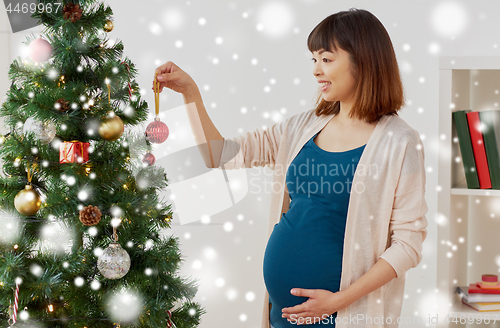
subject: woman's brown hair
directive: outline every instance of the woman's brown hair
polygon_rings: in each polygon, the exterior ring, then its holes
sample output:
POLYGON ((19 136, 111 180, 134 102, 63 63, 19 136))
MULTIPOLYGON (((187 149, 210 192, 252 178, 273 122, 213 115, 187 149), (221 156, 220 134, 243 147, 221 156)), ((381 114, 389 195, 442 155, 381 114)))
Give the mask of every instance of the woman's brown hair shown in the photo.
MULTIPOLYGON (((390 37, 382 23, 370 12, 362 9, 351 8, 347 11, 341 11, 327 17, 314 28, 308 36, 307 44, 311 53, 322 49, 333 52, 340 48, 349 53, 353 76, 356 81, 354 93, 354 104, 349 116, 351 118, 356 117, 369 123, 376 122, 384 115, 398 115, 398 111, 403 107, 405 103, 403 86, 396 57, 390 37)), ((318 97, 316 111, 317 116, 340 113, 340 101, 325 101, 320 93, 318 97)))

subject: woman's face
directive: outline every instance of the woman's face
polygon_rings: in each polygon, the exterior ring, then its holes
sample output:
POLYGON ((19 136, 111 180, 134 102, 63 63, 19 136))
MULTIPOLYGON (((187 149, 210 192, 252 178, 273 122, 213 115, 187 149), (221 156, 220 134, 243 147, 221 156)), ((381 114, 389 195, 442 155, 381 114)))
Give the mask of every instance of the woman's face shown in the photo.
POLYGON ((337 51, 332 52, 321 49, 312 53, 313 57, 313 73, 319 83, 319 87, 323 98, 327 101, 331 101, 350 102, 354 92, 355 80, 351 73, 351 64, 348 53, 337 46, 337 51))

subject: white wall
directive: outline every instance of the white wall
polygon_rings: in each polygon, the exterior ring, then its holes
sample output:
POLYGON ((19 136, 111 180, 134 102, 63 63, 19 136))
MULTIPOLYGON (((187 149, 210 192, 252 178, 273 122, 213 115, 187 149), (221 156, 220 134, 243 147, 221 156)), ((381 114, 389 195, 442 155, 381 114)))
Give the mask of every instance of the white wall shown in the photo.
MULTIPOLYGON (((434 314, 436 262, 436 206, 438 118, 438 56, 443 55, 500 55, 498 34, 500 2, 484 0, 466 1, 453 0, 442 10, 439 6, 445 1, 363 1, 359 0, 243 1, 154 1, 132 2, 125 6, 123 1, 111 0, 107 2, 114 10, 115 29, 108 37, 124 40, 125 54, 136 63, 140 73, 137 80, 144 90, 150 109, 155 110, 151 88, 154 69, 169 59, 189 73, 198 84, 210 116, 223 136, 228 138, 263 125, 271 126, 274 122, 312 108, 316 85, 306 41, 309 32, 327 15, 353 7, 367 9, 379 18, 390 34, 401 69, 408 102, 400 116, 419 132, 424 144, 427 172, 428 233, 421 264, 408 272, 402 316, 420 316, 424 318, 434 314), (271 20, 278 30, 291 21, 283 36, 273 37, 257 28, 260 12, 272 3, 283 3, 290 11, 289 17, 282 11, 271 20), (207 19, 205 25, 199 25, 199 18, 207 19), (222 37, 222 44, 216 43, 216 37, 222 37), (257 59, 257 65, 252 64, 252 59, 257 59), (233 54, 238 54, 238 59, 233 59, 233 54)), ((185 261, 181 274, 199 279, 201 285, 196 298, 209 311, 202 319, 201 328, 238 327, 259 328, 263 293, 262 261, 266 243, 269 194, 250 192, 242 201, 225 211, 211 217, 212 225, 173 226, 171 233, 179 236, 185 261), (233 229, 227 232, 221 223, 232 223, 233 229), (225 283, 220 288, 215 284, 220 277, 225 283), (250 291, 255 295, 255 299, 245 297, 250 291), (201 269, 193 268, 193 263, 201 263, 201 269)), ((2 95, 8 86, 6 71, 11 60, 19 54, 20 32, 9 42, 7 33, 0 34, 0 89, 2 95)), ((183 104, 182 97, 168 89, 162 93, 160 110, 164 113, 183 104)), ((261 187, 271 182, 270 169, 250 169, 247 173, 261 187)), ((155 150, 157 158, 169 152, 166 145, 155 150)), ((5 14, 2 7, 0 15, 3 28, 5 14)), ((171 128, 175 122, 166 122, 171 128)))
MULTIPOLYGON (((8 74, 9 64, 12 60, 10 51, 11 47, 10 39, 11 31, 7 15, 3 7, 0 10, 0 102, 4 102, 4 96, 10 85, 7 75, 8 74)), ((0 117, 0 133, 5 134, 5 131, 3 127, 3 121, 0 117)))
MULTIPOLYGON (((16 33, 12 33, 7 14, 3 5, 0 5, 0 98, 3 103, 7 91, 10 88, 11 82, 8 78, 8 73, 10 65, 14 58, 19 57, 24 47, 25 47, 21 42, 25 40, 25 37, 31 33, 41 33, 42 28, 39 26, 16 33)), ((4 120, 0 117, 0 130, 4 135, 7 131, 3 125, 4 120)))

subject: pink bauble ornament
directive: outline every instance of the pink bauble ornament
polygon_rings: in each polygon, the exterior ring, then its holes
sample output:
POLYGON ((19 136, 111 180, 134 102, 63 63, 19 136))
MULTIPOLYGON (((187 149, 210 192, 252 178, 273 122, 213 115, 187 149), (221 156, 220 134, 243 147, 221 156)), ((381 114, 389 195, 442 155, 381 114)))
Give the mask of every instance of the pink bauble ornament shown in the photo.
POLYGON ((154 143, 162 143, 167 140, 169 134, 169 130, 166 124, 160 121, 158 117, 156 117, 154 122, 152 122, 147 126, 145 134, 146 134, 146 139, 151 142, 154 143))
POLYGON ((155 162, 155 157, 151 152, 150 154, 149 152, 145 154, 143 160, 142 160, 143 162, 148 164, 148 166, 152 166, 155 162))
POLYGON ((39 63, 47 61, 51 56, 52 54, 52 49, 51 44, 47 41, 41 38, 40 38, 33 40, 29 45, 29 57, 34 61, 39 63))

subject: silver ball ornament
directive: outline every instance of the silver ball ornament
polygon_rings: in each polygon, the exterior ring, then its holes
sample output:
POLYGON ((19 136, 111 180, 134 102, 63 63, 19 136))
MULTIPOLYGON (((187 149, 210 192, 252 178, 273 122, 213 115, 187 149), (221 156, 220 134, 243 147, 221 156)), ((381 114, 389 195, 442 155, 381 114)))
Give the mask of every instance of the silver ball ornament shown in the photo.
POLYGON ((53 122, 49 121, 42 122, 30 117, 25 122, 23 128, 23 134, 33 133, 37 139, 41 140, 45 144, 50 143, 54 138, 56 134, 56 128, 53 122))
POLYGON ((121 278, 127 274, 130 268, 131 262, 129 254, 121 247, 119 243, 113 242, 105 249, 98 259, 97 266, 101 274, 105 277, 109 279, 117 279, 121 278))

